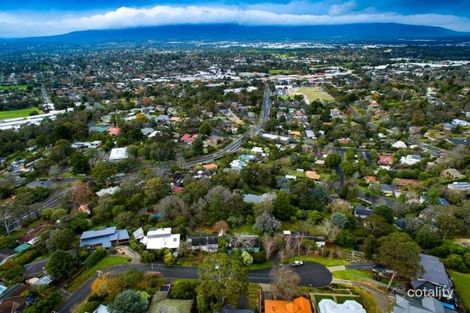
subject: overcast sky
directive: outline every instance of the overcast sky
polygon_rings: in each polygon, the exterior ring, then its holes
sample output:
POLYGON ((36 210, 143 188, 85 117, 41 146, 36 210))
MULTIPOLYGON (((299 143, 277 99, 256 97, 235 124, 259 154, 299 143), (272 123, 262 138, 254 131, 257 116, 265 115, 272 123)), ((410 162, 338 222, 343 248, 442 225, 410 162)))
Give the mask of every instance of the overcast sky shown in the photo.
POLYGON ((296 0, 292 1, 278 0, 248 0, 244 1, 234 0, 209 1, 185 0, 99 0, 93 1, 83 0, 0 0, 0 37, 20 37, 59 34, 78 30, 119 28, 145 26, 194 23, 236 23, 246 25, 307 25, 376 22, 393 22, 410 24, 440 26, 460 31, 470 32, 470 0, 387 0, 383 1, 361 0, 340 1, 336 0, 296 0))

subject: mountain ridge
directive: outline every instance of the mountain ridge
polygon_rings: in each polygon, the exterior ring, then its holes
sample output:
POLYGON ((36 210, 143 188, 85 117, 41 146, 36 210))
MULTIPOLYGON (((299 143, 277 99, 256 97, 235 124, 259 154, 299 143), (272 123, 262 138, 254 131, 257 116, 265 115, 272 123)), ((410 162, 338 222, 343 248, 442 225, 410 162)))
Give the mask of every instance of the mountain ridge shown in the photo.
POLYGON ((154 40, 159 41, 196 41, 200 40, 213 41, 221 41, 225 40, 240 41, 334 41, 342 42, 346 41, 377 40, 386 41, 455 38, 470 37, 470 33, 459 32, 441 27, 392 23, 358 23, 356 24, 318 25, 298 26, 250 26, 235 24, 187 24, 143 27, 116 29, 76 31, 60 35, 9 39, 2 39, 13 41, 69 42, 80 43, 92 43, 117 41, 122 42, 129 41, 133 42, 154 40))

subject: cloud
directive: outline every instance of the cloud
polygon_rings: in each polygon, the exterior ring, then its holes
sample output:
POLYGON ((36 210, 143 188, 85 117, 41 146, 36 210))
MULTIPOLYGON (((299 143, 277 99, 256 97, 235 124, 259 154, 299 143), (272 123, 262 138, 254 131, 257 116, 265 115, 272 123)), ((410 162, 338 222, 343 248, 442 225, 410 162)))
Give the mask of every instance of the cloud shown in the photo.
POLYGON ((306 25, 387 22, 440 26, 463 31, 470 31, 470 18, 452 15, 432 14, 415 14, 405 15, 392 12, 354 11, 355 5, 354 0, 341 4, 333 4, 328 7, 311 7, 308 13, 296 13, 291 10, 284 11, 276 10, 269 10, 269 7, 255 6, 244 7, 231 5, 230 6, 192 5, 181 6, 169 5, 161 5, 145 8, 137 8, 123 7, 110 11, 97 14, 93 13, 78 15, 57 16, 39 15, 21 13, 15 14, 0 12, 0 37, 15 37, 59 34, 73 31, 95 29, 111 29, 131 27, 182 24, 227 23, 235 23, 245 25, 306 25), (315 8, 320 12, 314 13, 315 8))

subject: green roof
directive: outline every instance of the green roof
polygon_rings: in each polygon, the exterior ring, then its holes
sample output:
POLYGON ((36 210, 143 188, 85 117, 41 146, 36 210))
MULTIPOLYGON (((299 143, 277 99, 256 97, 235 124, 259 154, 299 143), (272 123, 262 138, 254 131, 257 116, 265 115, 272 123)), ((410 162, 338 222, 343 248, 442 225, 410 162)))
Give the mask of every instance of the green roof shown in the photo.
POLYGON ((31 245, 27 243, 24 243, 18 246, 13 250, 18 253, 19 253, 30 248, 31 246, 31 245))

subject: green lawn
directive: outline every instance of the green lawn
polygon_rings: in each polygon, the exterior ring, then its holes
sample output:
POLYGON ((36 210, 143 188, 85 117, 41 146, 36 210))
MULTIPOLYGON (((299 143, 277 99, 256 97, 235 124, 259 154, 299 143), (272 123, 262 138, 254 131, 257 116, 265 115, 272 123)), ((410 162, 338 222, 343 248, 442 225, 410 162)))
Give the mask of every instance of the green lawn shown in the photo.
POLYGON ((107 256, 96 264, 96 265, 91 268, 84 271, 77 276, 72 283, 68 286, 67 290, 72 292, 76 290, 83 284, 99 270, 103 270, 113 266, 126 264, 130 262, 130 259, 126 257, 116 256, 107 256))
POLYGON ((329 102, 334 100, 332 96, 318 87, 301 87, 303 88, 296 89, 292 89, 288 92, 290 96, 298 95, 302 95, 306 97, 308 102, 311 103, 311 102, 316 100, 321 101, 325 101, 329 102))
POLYGON ((456 291, 466 310, 470 312, 470 274, 467 273, 467 274, 454 271, 449 271, 449 273, 454 283, 456 291))
POLYGON ((231 232, 234 233, 252 234, 256 234, 252 227, 252 224, 245 224, 232 228, 231 232))
POLYGON ((33 112, 41 113, 41 112, 38 108, 34 107, 29 108, 23 109, 4 111, 0 111, 0 120, 5 119, 18 118, 23 117, 27 117, 33 112))
POLYGON ((0 85, 0 91, 10 91, 15 90, 22 91, 26 91, 28 87, 28 85, 23 85, 17 84, 19 85, 0 85))
POLYGON ((348 261, 336 258, 332 258, 332 259, 326 257, 316 256, 300 256, 298 257, 292 257, 287 260, 290 262, 296 260, 300 260, 306 262, 314 262, 319 263, 328 267, 331 266, 338 266, 351 264, 348 261))
POLYGON ((252 264, 248 266, 248 270, 258 270, 263 269, 272 268, 272 261, 266 261, 266 262, 259 264, 252 264))
POLYGON ((361 279, 362 278, 368 278, 373 279, 373 277, 372 273, 368 271, 354 270, 340 270, 342 271, 337 271, 333 272, 333 277, 339 279, 356 281, 361 279))

